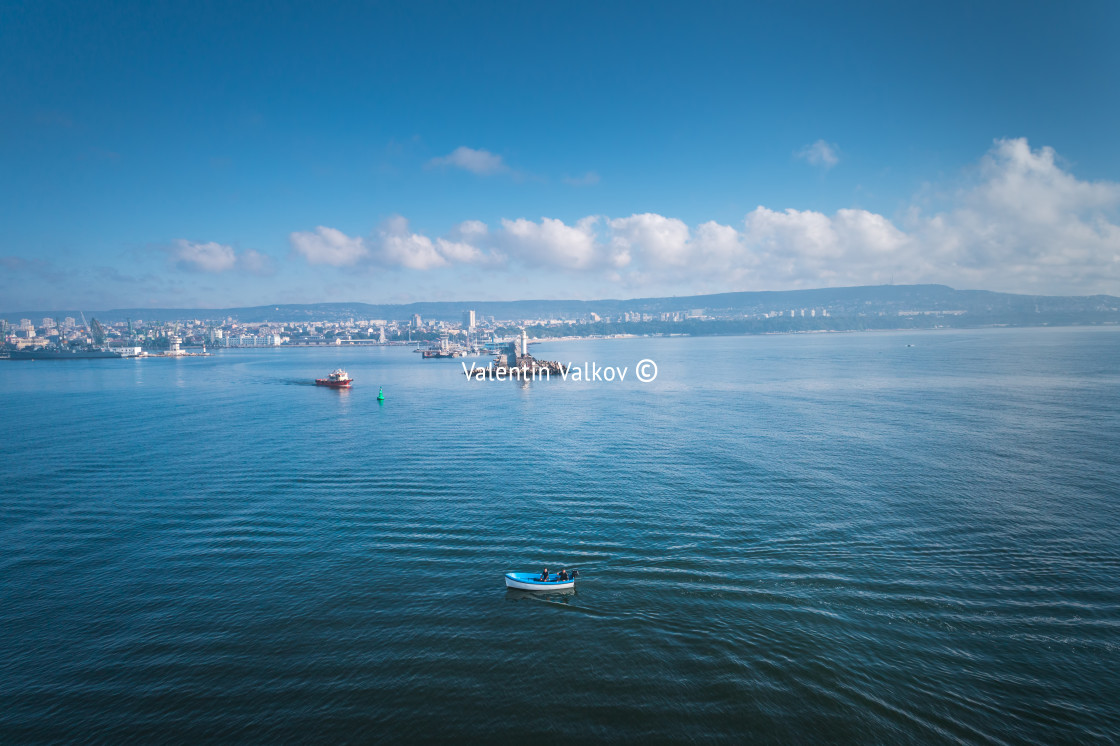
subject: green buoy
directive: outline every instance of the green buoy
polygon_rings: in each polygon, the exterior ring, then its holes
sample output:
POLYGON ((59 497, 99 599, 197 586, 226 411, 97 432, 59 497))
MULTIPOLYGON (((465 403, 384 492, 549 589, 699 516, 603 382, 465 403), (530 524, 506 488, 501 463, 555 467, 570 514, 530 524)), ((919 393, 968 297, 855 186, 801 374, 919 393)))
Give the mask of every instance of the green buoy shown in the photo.
POLYGON ((379 392, 377 398, 378 401, 383 401, 386 399, 385 398, 382 387, 379 387, 379 392))

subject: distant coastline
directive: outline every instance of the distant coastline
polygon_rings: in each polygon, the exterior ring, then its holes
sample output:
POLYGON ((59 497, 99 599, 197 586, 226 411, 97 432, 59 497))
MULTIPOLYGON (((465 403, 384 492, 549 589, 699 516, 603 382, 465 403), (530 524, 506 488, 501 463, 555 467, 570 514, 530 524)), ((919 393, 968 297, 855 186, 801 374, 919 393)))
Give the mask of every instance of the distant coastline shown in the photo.
POLYGON ((82 312, 26 312, 0 315, 3 350, 46 350, 48 354, 71 356, 75 350, 126 346, 147 354, 175 354, 181 348, 217 349, 247 347, 408 344, 472 354, 523 335, 532 340, 611 339, 634 337, 686 337, 1020 327, 1120 326, 1120 298, 1102 295, 1073 297, 1020 295, 982 291, 962 291, 940 285, 891 285, 797 291, 732 293, 700 296, 590 301, 440 302, 391 306, 339 303, 224 309, 126 309, 86 314, 82 312))
POLYGON ((808 334, 845 334, 929 331, 929 332, 972 329, 1051 328, 1109 328, 1120 329, 1120 322, 1108 321, 1099 323, 1089 323, 1017 325, 1003 324, 914 327, 888 327, 857 329, 812 329, 738 333, 734 332, 707 334, 665 334, 661 333, 641 334, 630 333, 551 336, 529 336, 535 342, 557 342, 622 339, 671 338, 689 338, 715 336, 766 336, 808 334))
MULTIPOLYGON (((150 321, 231 320, 242 323, 336 321, 352 318, 373 319, 409 319, 415 314, 431 320, 458 321, 467 311, 475 311, 481 319, 559 321, 640 315, 719 319, 776 318, 816 310, 837 317, 869 317, 873 315, 967 315, 977 323, 1063 323, 1063 317, 1078 323, 1120 322, 1120 297, 1108 295, 1074 296, 1049 296, 955 289, 944 285, 881 285, 780 291, 751 291, 702 295, 621 299, 583 300, 442 301, 401 304, 338 303, 286 304, 222 308, 123 308, 100 311, 85 309, 86 314, 112 323, 135 319, 150 321)), ((81 309, 55 309, 43 311, 1 311, 0 319, 16 323, 22 318, 80 316, 81 309)))

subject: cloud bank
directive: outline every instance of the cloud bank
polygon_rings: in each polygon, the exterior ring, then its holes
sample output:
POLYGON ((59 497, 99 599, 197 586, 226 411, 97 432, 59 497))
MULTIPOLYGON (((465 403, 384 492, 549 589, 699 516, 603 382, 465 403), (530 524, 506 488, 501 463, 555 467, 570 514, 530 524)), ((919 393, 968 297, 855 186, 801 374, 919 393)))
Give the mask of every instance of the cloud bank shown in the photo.
MULTIPOLYGON (((574 277, 591 276, 628 288, 677 287, 683 290, 799 288, 864 284, 940 282, 957 286, 1040 293, 1120 292, 1120 183, 1082 181, 1063 168, 1051 148, 1032 149, 1025 139, 996 140, 969 183, 946 195, 942 208, 933 211, 914 204, 895 220, 863 209, 842 209, 830 214, 810 210, 754 208, 733 226, 711 221, 691 226, 676 218, 647 212, 621 217, 590 215, 570 223, 552 217, 503 219, 495 228, 479 221, 465 221, 445 236, 434 239, 411 231, 405 218, 393 218, 368 237, 351 237, 327 226, 291 235, 292 250, 310 263, 346 267, 371 267, 428 272, 472 263, 513 270, 559 271, 574 277)), ((218 267, 231 260, 220 248, 198 250, 196 262, 218 267)), ((826 146, 805 157, 827 167, 836 155, 826 146)))

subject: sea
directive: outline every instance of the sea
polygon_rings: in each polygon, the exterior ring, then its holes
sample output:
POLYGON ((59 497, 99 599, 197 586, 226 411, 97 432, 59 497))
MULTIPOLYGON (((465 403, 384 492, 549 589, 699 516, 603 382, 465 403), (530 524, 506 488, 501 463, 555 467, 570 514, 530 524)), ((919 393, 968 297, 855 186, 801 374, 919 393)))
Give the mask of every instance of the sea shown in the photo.
POLYGON ((486 359, 427 360, 404 346, 222 350, 205 357, 0 363, 0 743, 957 743, 1120 742, 1120 328, 1040 328, 550 341, 532 346, 535 357, 578 365, 591 380, 472 381, 461 368, 486 359), (574 592, 534 593, 506 589, 504 572, 579 569, 574 592), (356 380, 350 391, 316 387, 312 381, 341 366, 356 380))

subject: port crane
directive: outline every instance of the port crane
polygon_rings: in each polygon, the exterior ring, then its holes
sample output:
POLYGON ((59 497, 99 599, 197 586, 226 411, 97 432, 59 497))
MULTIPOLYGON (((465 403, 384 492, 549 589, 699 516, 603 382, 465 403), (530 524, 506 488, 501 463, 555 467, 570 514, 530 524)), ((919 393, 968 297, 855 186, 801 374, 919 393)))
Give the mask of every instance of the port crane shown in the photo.
POLYGON ((102 346, 105 342, 107 335, 103 327, 96 318, 92 318, 90 322, 90 331, 94 346, 102 346))
POLYGON ((92 318, 88 324, 83 312, 79 311, 81 318, 82 324, 90 333, 94 345, 99 346, 103 345, 107 337, 105 330, 96 318, 92 318))

